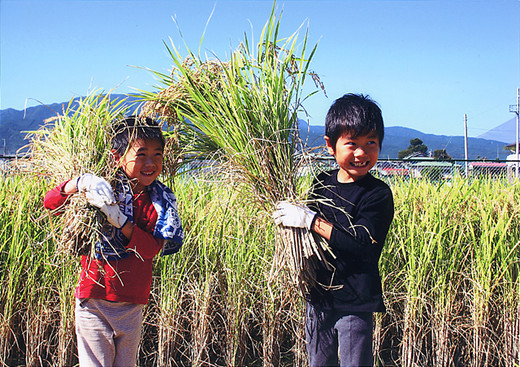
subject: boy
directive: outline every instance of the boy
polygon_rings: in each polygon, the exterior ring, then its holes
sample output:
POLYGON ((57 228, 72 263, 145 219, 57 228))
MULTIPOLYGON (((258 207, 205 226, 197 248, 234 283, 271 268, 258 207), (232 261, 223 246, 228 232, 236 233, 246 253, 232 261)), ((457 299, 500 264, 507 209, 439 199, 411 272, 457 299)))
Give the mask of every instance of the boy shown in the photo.
POLYGON ((380 180, 372 176, 368 171, 376 164, 384 135, 383 121, 380 109, 375 102, 363 95, 348 94, 335 101, 329 110, 326 119, 326 143, 328 152, 335 157, 339 169, 319 174, 313 185, 310 208, 285 202, 279 203, 273 216, 277 224, 296 227, 306 227, 327 240, 336 258, 327 257, 334 270, 329 271, 323 267, 317 271, 317 285, 311 289, 307 299, 306 322, 306 335, 310 366, 328 366, 332 365, 351 366, 373 365, 372 345, 373 329, 372 312, 385 312, 378 262, 394 214, 393 197, 390 188, 380 180))
POLYGON ((152 276, 152 258, 161 251, 165 255, 177 252, 182 245, 183 233, 173 192, 157 180, 162 169, 165 141, 160 128, 153 119, 132 116, 121 121, 116 128, 112 143, 112 154, 118 169, 117 183, 114 192, 108 182, 91 174, 86 174, 61 184, 46 194, 44 204, 47 209, 55 210, 66 204, 68 197, 77 192, 84 192, 89 203, 99 208, 106 216, 111 226, 103 235, 104 241, 96 244, 96 258, 81 256, 81 271, 75 292, 76 304, 75 313, 79 363, 83 366, 135 366, 143 319, 142 311, 149 298, 152 276))

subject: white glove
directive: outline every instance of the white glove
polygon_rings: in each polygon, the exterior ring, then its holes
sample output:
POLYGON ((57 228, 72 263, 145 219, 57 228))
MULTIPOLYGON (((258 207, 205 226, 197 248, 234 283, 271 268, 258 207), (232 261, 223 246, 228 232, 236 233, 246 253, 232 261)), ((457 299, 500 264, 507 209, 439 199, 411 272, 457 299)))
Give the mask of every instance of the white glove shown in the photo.
POLYGON ((305 205, 300 205, 292 204, 286 201, 282 201, 277 204, 276 208, 277 210, 272 214, 276 224, 282 224, 283 226, 290 227, 306 228, 310 230, 313 220, 317 213, 311 210, 305 205))
POLYGON ((94 175, 88 173, 79 177, 77 183, 77 188, 79 192, 84 192, 89 203, 99 208, 104 204, 109 205, 115 204, 116 202, 111 185, 104 179, 94 175))
POLYGON ((127 216, 122 213, 119 207, 119 205, 115 204, 110 205, 102 204, 99 208, 106 216, 109 223, 117 228, 121 228, 125 225, 128 220, 127 216))

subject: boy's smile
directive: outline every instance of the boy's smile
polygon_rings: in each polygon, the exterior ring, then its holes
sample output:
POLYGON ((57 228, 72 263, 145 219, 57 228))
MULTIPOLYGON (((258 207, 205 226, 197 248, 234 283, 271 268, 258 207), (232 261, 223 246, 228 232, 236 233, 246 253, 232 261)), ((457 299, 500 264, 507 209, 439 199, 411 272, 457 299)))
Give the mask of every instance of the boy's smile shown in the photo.
POLYGON ((136 139, 131 142, 128 150, 124 157, 120 157, 117 153, 114 153, 117 164, 121 167, 131 181, 132 187, 135 194, 141 192, 157 178, 161 172, 163 161, 163 148, 161 143, 157 141, 136 139))
POLYGON ((375 132, 371 132, 367 134, 353 137, 350 133, 346 132, 338 139, 334 147, 332 147, 329 137, 325 136, 328 152, 334 156, 340 168, 338 175, 338 180, 345 183, 349 182, 353 182, 360 179, 365 176, 368 172, 377 162, 379 151, 379 138, 375 132))

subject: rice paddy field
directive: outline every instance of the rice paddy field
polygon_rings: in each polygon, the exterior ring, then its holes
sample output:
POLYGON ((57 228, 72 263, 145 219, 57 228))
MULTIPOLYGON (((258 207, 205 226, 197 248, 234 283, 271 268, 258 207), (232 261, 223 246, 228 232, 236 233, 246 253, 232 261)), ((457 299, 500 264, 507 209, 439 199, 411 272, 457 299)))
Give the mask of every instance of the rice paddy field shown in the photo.
MULTIPOLYGON (((205 60, 190 51, 185 59, 176 48, 168 48, 174 66, 170 74, 155 73, 162 85, 152 92, 143 91, 144 110, 165 122, 167 142, 162 180, 174 190, 186 238, 180 253, 155 260, 151 298, 145 309, 145 320, 138 357, 140 366, 307 366, 304 335, 304 302, 300 293, 306 279, 291 268, 290 251, 307 233, 284 236, 284 229, 276 228, 270 215, 277 200, 302 201, 315 173, 297 132, 298 114, 306 114, 302 103, 315 92, 303 93, 306 76, 323 89, 309 63, 317 48, 297 40, 297 33, 286 38, 279 36, 279 23, 273 12, 256 46, 246 38, 227 61, 205 60), (221 164, 213 170, 182 171, 176 165, 179 159, 209 157, 221 164)), ((470 181, 457 176, 447 183, 417 179, 391 181, 396 211, 380 263, 387 313, 374 315, 374 358, 379 366, 518 366, 520 362, 520 282, 519 275, 520 205, 520 183, 482 177, 470 181)), ((69 106, 54 124, 34 133, 30 159, 15 170, 0 174, 0 366, 71 366, 77 364, 72 297, 79 273, 79 258, 63 250, 63 234, 67 222, 43 209, 44 193, 63 180, 87 172, 110 176, 109 152, 110 130, 107 123, 128 112, 121 106, 111 104, 106 96, 89 96, 77 107, 69 106)), ((81 224, 74 208, 68 211, 72 223, 81 224)))
MULTIPOLYGON (((518 259, 520 232, 520 184, 481 179, 470 182, 461 178, 448 185, 419 180, 392 181, 396 212, 380 264, 388 313, 375 316, 374 351, 378 365, 425 366, 484 365, 513 366, 519 365, 520 331, 518 259)), ((294 287, 287 286, 284 276, 272 273, 275 236, 274 225, 262 208, 249 202, 248 187, 224 176, 204 177, 200 175, 180 174, 174 178, 164 177, 177 195, 186 237, 181 253, 156 260, 151 300, 146 308, 146 319, 139 352, 139 366, 306 366, 303 324, 303 301, 294 287)), ((73 311, 73 292, 79 271, 78 258, 57 253, 60 229, 55 218, 43 209, 42 198, 51 185, 47 180, 21 173, 0 176, 0 363, 7 366, 76 365, 73 311)))

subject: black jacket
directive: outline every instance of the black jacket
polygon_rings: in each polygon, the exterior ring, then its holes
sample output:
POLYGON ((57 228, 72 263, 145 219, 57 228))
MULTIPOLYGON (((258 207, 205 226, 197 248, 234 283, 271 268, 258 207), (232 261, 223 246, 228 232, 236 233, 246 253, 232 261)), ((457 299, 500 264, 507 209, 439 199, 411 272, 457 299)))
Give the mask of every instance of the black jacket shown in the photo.
POLYGON ((387 184, 369 174, 357 181, 350 183, 340 183, 337 179, 338 170, 321 173, 314 182, 310 206, 320 216, 333 224, 333 228, 329 244, 336 258, 328 257, 328 261, 335 268, 332 272, 322 267, 317 273, 317 281, 324 286, 315 286, 310 292, 309 301, 317 308, 350 312, 384 312, 385 308, 382 297, 382 290, 378 264, 383 246, 394 215, 394 208, 392 192, 387 184))

